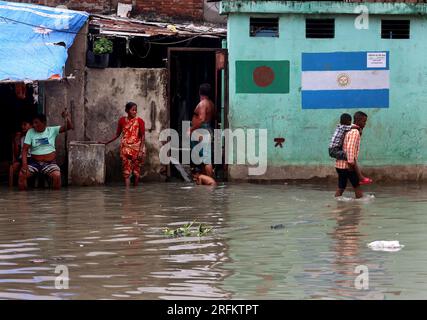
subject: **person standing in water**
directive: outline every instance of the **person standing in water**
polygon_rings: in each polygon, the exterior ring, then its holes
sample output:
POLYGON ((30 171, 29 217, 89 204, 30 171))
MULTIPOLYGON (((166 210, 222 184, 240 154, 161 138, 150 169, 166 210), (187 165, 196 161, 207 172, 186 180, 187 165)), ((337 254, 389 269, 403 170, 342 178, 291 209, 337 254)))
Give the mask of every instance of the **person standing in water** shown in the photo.
POLYGON ((145 152, 144 150, 145 144, 145 124, 143 120, 137 116, 137 105, 133 102, 128 102, 125 107, 126 116, 119 119, 115 137, 113 137, 109 142, 100 142, 107 145, 122 136, 120 148, 120 156, 122 163, 123 178, 124 178, 126 187, 129 187, 131 183, 131 176, 133 173, 134 181, 134 186, 137 186, 141 175, 141 166, 143 165, 145 152))
MULTIPOLYGON (((356 128, 352 128, 345 136, 343 144, 343 150, 346 155, 346 159, 337 159, 335 165, 338 176, 338 188, 335 194, 335 198, 341 196, 345 190, 347 185, 348 179, 354 188, 355 198, 363 198, 363 193, 360 189, 360 184, 359 177, 356 170, 360 146, 360 131, 356 128)), ((361 129, 362 131, 366 124, 368 116, 364 113, 359 111, 354 114, 354 124, 361 129)))
POLYGON ((199 141, 191 141, 192 147, 198 144, 199 142, 204 140, 203 146, 200 154, 202 162, 204 166, 204 171, 208 176, 213 177, 214 175, 213 171, 211 147, 213 135, 213 124, 215 108, 213 103, 210 98, 211 92, 211 86, 206 83, 200 85, 199 90, 200 102, 196 107, 193 114, 190 131, 190 137, 193 132, 198 129, 205 129, 210 133, 203 136, 199 136, 199 141))
MULTIPOLYGON (((356 125, 351 123, 352 119, 351 114, 343 113, 340 118, 340 123, 337 127, 331 139, 329 146, 329 155, 333 158, 340 160, 347 160, 346 154, 343 150, 343 144, 345 135, 352 129, 358 129, 361 135, 362 133, 360 128, 356 125)), ((357 163, 355 166, 355 170, 358 176, 360 181, 360 185, 373 183, 372 179, 365 177, 362 173, 357 163)))

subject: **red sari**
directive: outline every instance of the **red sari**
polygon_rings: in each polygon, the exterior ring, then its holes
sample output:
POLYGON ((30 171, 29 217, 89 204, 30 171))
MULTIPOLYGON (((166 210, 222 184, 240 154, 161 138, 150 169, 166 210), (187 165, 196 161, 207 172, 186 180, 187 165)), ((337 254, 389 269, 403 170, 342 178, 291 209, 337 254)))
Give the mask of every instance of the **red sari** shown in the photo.
POLYGON ((141 167, 144 162, 144 158, 145 154, 144 150, 145 134, 145 125, 143 120, 137 117, 129 120, 126 116, 119 120, 118 129, 117 128, 118 134, 122 133, 122 137, 120 149, 120 157, 122 161, 123 174, 124 178, 129 178, 132 172, 136 176, 140 177, 141 167))

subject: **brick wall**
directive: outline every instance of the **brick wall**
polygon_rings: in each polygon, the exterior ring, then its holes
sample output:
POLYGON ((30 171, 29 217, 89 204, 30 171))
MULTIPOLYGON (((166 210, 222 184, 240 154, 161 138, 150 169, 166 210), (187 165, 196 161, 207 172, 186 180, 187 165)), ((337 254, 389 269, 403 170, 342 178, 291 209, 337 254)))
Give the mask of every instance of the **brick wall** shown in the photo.
MULTIPOLYGON (((171 20, 172 17, 175 20, 188 20, 201 21, 204 17, 204 0, 8 0, 10 1, 31 3, 52 6, 64 5, 70 9, 86 11, 92 13, 116 13, 118 2, 133 4, 134 9, 133 14, 135 14, 151 20, 171 20)), ((344 2, 395 2, 418 3, 427 2, 427 0, 340 0, 344 2)), ((212 3, 208 3, 208 7, 212 7, 212 3)))
POLYGON ((118 2, 133 4, 134 11, 133 14, 137 14, 147 18, 158 20, 161 19, 168 19, 173 18, 179 20, 203 20, 203 12, 204 0, 67 0, 11 0, 15 2, 21 2, 45 5, 54 7, 59 5, 63 5, 70 9, 86 11, 92 13, 115 13, 116 11, 118 2))
POLYGON ((174 17, 175 19, 190 20, 203 20, 203 12, 204 0, 136 0, 136 11, 140 14, 154 19, 163 18, 174 17))

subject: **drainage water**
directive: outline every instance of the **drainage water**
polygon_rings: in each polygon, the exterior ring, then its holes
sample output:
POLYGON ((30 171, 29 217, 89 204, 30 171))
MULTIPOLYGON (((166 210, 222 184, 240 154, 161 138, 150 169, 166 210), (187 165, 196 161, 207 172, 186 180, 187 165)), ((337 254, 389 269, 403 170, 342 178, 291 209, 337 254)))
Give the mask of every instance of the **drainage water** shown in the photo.
POLYGON ((375 195, 360 201, 334 200, 334 186, 312 185, 274 185, 230 184, 213 188, 188 184, 146 184, 136 189, 126 190, 120 186, 64 189, 58 192, 38 190, 23 193, 0 188, 0 299, 202 299, 396 299, 427 298, 427 195, 425 186, 412 185, 400 186, 368 186, 364 188, 375 195), (164 227, 174 228, 195 220, 214 227, 214 231, 203 237, 168 238, 161 233, 164 227), (396 252, 372 251, 366 244, 377 240, 398 240, 405 248, 396 252), (68 290, 57 286, 66 283, 64 270, 68 270, 68 290), (363 288, 360 287, 359 271, 363 269, 363 288), (282 228, 270 228, 281 223, 282 228))

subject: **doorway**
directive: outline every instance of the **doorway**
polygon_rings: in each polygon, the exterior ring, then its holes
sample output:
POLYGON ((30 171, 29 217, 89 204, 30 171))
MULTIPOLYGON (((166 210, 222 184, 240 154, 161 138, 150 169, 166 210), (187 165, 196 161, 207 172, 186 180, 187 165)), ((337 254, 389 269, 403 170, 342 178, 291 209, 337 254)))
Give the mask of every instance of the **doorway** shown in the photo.
POLYGON ((2 117, 4 120, 0 128, 0 135, 3 139, 0 139, 0 181, 3 183, 7 183, 9 171, 9 166, 12 160, 12 140, 15 135, 20 129, 21 122, 24 120, 31 121, 32 117, 38 112, 38 103, 34 101, 34 89, 32 85, 21 83, 8 83, 4 84, 0 84, 0 107, 2 111, 2 117))
MULTIPOLYGON (((170 128, 178 132, 180 139, 180 145, 179 154, 182 161, 182 153, 184 150, 181 144, 182 138, 182 121, 191 121, 194 110, 199 102, 199 86, 203 83, 207 83, 211 85, 212 90, 210 99, 214 102, 215 107, 214 126, 215 129, 220 129, 225 127, 224 122, 225 116, 227 110, 224 96, 225 90, 224 89, 226 66, 226 50, 215 48, 168 48, 168 61, 169 81, 168 85, 169 93, 170 128)), ((168 175, 171 179, 181 176, 173 166, 168 169, 168 175)), ((217 167, 217 174, 221 171, 223 176, 223 168, 217 167)))

